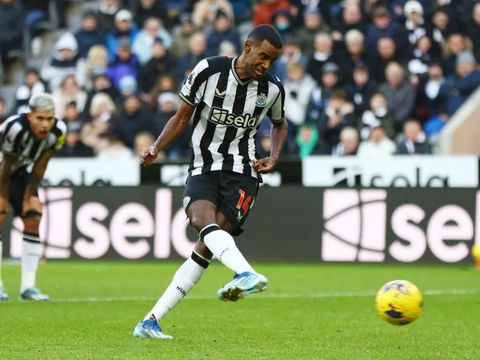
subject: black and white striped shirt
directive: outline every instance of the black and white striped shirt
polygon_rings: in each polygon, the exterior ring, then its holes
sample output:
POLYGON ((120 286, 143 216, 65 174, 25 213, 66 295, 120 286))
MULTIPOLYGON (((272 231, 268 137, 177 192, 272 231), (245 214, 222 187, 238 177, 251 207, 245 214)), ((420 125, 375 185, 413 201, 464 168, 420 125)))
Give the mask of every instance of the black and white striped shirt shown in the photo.
POLYGON ((56 119, 55 123, 46 139, 38 139, 34 137, 30 130, 29 122, 26 114, 20 114, 9 117, 0 127, 0 143, 2 153, 5 153, 18 156, 17 160, 12 166, 11 173, 21 168, 25 168, 35 163, 43 153, 50 150, 55 151, 59 150, 65 142, 66 126, 64 122, 56 119))
POLYGON ((257 178, 258 176, 251 166, 252 162, 256 158, 255 135, 262 120, 266 115, 273 122, 282 122, 284 117, 284 108, 285 92, 283 86, 278 79, 268 74, 262 79, 251 79, 247 81, 240 80, 234 69, 235 59, 224 57, 212 57, 200 61, 195 67, 185 81, 180 92, 180 97, 189 104, 196 107, 193 117, 193 130, 192 135, 193 155, 190 167, 190 172, 192 176, 214 171, 230 171, 247 175, 257 178))

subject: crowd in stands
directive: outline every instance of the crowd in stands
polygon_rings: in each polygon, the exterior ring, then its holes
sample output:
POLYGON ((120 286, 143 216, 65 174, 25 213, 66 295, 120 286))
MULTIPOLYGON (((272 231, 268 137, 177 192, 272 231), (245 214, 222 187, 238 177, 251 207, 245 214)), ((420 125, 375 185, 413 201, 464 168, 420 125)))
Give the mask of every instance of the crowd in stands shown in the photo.
MULTIPOLYGON (((434 152, 438 132, 480 84, 480 71, 476 68, 480 57, 480 1, 458 0, 307 0, 192 0, 188 1, 148 0, 97 0, 83 13, 80 29, 66 29, 56 42, 50 57, 40 69, 26 68, 23 84, 17 89, 14 109, 5 109, 4 101, 0 99, 0 121, 12 113, 27 111, 28 98, 36 92, 51 91, 56 103, 56 115, 68 124, 67 146, 57 156, 131 156, 150 144, 179 106, 178 91, 183 81, 198 61, 207 56, 236 56, 240 54, 246 34, 256 25, 267 23, 276 27, 284 39, 284 52, 270 71, 282 80, 286 91, 286 115, 289 125, 289 137, 284 151, 286 155, 304 157, 312 154, 355 155, 374 159, 395 154, 428 154, 434 152)), ((25 23, 35 39, 35 22, 41 20, 49 1, 0 0, 0 51, 3 55, 13 43, 18 44, 25 23)), ((186 158, 190 154, 189 137, 188 132, 167 148, 163 156, 169 159, 186 158)), ((257 135, 259 155, 269 154, 269 121, 263 121, 257 135)), ((65 19, 60 19, 59 26, 65 26, 65 19)))

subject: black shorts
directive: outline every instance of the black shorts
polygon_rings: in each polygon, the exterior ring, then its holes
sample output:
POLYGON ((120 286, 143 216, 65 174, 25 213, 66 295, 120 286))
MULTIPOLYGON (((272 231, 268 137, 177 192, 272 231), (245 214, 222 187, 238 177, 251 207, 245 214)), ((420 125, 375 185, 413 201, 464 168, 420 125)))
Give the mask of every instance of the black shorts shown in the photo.
POLYGON ((254 204, 258 191, 259 181, 252 177, 238 173, 222 171, 216 171, 194 176, 189 175, 187 179, 183 205, 186 211, 191 203, 197 200, 207 200, 215 204, 220 212, 234 225, 235 229, 231 234, 238 235, 242 232, 241 228, 254 204))
MULTIPOLYGON (((23 209, 23 200, 25 192, 29 179, 30 173, 25 169, 23 168, 16 171, 10 175, 9 184, 9 202, 13 210, 13 216, 21 216, 23 209)), ((35 195, 39 195, 37 193, 35 195)))

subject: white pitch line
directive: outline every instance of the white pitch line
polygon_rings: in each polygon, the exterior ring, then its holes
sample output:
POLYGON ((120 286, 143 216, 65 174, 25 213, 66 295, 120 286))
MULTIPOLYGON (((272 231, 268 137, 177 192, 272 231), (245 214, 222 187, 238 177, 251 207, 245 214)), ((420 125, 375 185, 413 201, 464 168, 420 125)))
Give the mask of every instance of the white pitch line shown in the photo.
MULTIPOLYGON (((377 292, 369 291, 365 291, 361 292, 330 292, 308 293, 304 294, 298 293, 264 293, 259 296, 251 297, 251 299, 291 299, 304 298, 308 299, 323 298, 342 298, 365 297, 375 296, 377 292)), ((132 296, 130 297, 96 297, 76 298, 52 299, 52 302, 59 303, 79 303, 84 302, 88 303, 105 302, 119 302, 142 301, 156 301, 157 298, 142 296, 132 296)), ((427 290, 423 292, 424 295, 429 296, 456 295, 469 295, 480 294, 480 290, 470 289, 439 289, 435 290, 427 290)), ((212 300, 217 298, 213 296, 209 296, 194 295, 185 297, 185 300, 212 300)))

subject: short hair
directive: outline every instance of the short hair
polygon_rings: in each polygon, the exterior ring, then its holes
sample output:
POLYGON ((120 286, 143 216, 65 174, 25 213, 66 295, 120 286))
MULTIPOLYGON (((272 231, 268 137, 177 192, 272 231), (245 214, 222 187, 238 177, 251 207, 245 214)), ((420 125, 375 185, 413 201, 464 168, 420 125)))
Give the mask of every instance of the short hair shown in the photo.
POLYGON ((46 93, 40 93, 31 97, 29 101, 29 106, 31 111, 41 110, 46 111, 50 111, 55 109, 55 106, 53 98, 50 94, 46 93))
POLYGON ((266 40, 276 48, 278 49, 282 49, 283 45, 282 39, 280 34, 275 27, 270 25, 264 24, 256 27, 248 34, 247 39, 251 40, 255 45, 259 44, 266 40))

